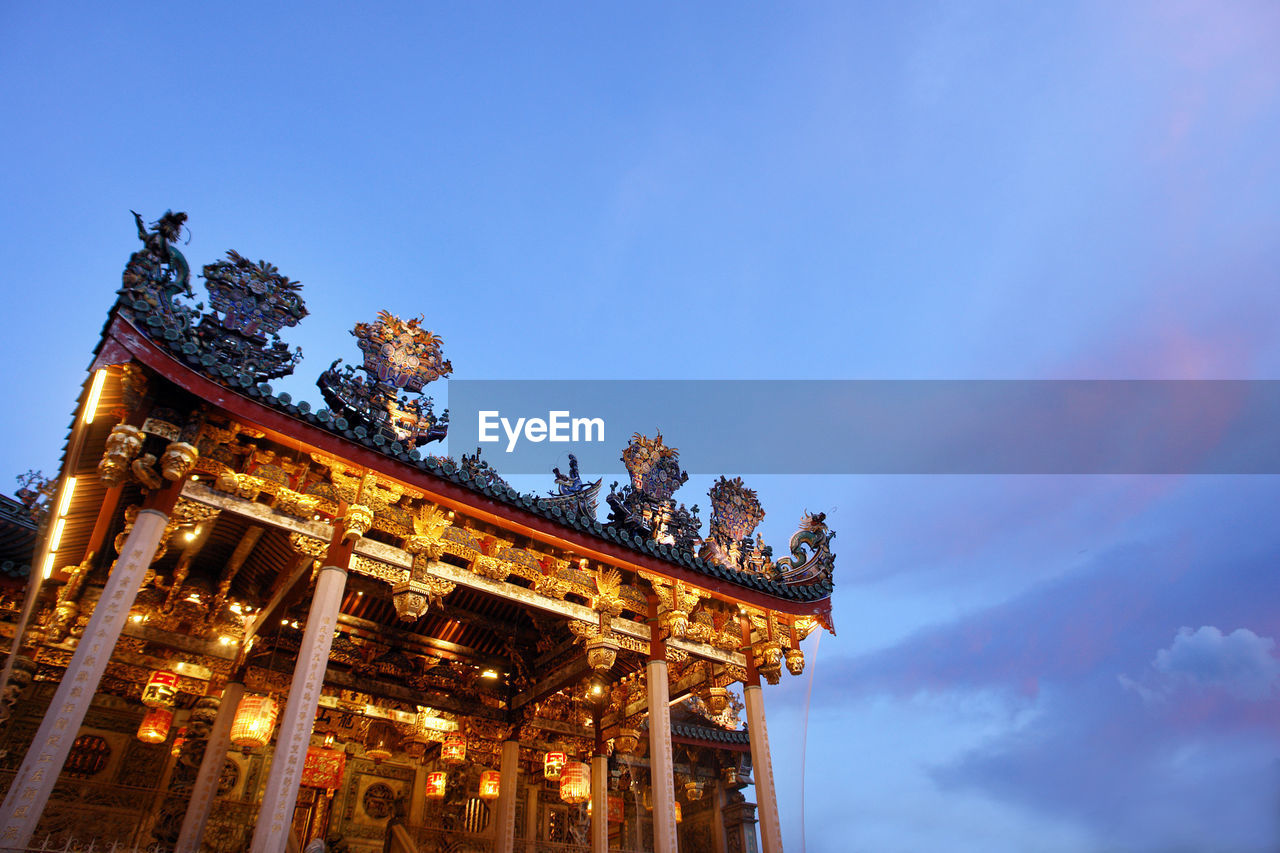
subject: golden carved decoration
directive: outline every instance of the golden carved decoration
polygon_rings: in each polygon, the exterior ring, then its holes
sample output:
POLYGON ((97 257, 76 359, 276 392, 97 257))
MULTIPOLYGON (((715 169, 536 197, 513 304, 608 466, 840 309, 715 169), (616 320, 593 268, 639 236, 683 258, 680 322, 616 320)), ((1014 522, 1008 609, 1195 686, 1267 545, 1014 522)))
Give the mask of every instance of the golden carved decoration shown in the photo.
POLYGON ((199 455, 195 447, 185 442, 172 442, 166 448, 160 459, 160 468, 162 476, 169 481, 174 482, 181 480, 192 471, 199 455))
POLYGON ((259 478, 246 474, 238 474, 226 469, 217 476, 213 483, 215 489, 235 495, 245 500, 254 501, 264 488, 264 481, 259 478))
POLYGON ((327 543, 320 539, 294 532, 289 534, 291 546, 299 555, 307 555, 318 559, 324 557, 327 553, 328 547, 327 543))
POLYGON ((376 578, 393 585, 399 584, 409 580, 411 576, 410 571, 359 555, 355 555, 351 558, 350 571, 376 578))
POLYGON ((103 456, 97 468, 100 479, 107 487, 121 486, 128 478, 131 462, 141 449, 143 442, 143 435, 139 428, 126 424, 117 424, 111 431, 107 439, 103 456))
POLYGON ((441 539, 445 532, 451 525, 448 511, 438 505, 427 502, 419 505, 412 517, 414 535, 406 540, 406 550, 416 555, 421 554, 430 560, 438 560, 442 552, 441 539))
POLYGON ((591 607, 598 612, 612 616, 619 616, 623 609, 624 603, 619 594, 623 579, 620 571, 615 568, 601 568, 595 576, 596 595, 592 599, 591 607))
POLYGON ((510 566, 506 561, 496 557, 485 555, 481 555, 471 562, 470 568, 476 574, 497 581, 504 581, 511 573, 510 566))
POLYGON ((772 642, 768 642, 756 649, 756 664, 759 672, 772 686, 779 683, 783 658, 783 650, 779 644, 772 642))
POLYGON ((381 478, 377 474, 352 466, 345 461, 316 452, 311 452, 312 459, 330 469, 330 479, 339 498, 351 504, 362 504, 370 507, 376 512, 406 496, 413 499, 422 499, 424 493, 406 487, 399 483, 381 478))
POLYGON ((402 621, 415 621, 425 614, 432 603, 439 605, 443 597, 453 591, 456 586, 455 582, 429 576, 423 579, 408 579, 392 585, 393 602, 399 617, 402 621))
POLYGON ((799 649, 793 648, 785 651, 785 661, 787 669, 793 676, 798 676, 802 674, 804 670, 805 662, 803 651, 799 649))
POLYGON ((719 649, 726 651, 735 651, 741 644, 741 633, 729 630, 713 632, 709 640, 710 644, 719 649))
POLYGON ((534 590, 541 595, 552 598, 563 599, 569 589, 569 583, 554 575, 549 574, 539 576, 534 582, 534 590))
POLYGON ((374 516, 373 510, 366 506, 352 503, 348 508, 346 513, 342 520, 343 528, 342 542, 361 538, 371 527, 374 516))
POLYGON ((320 502, 318 496, 304 495, 290 489, 282 487, 276 491, 274 508, 286 514, 300 519, 311 520, 315 514, 320 502))

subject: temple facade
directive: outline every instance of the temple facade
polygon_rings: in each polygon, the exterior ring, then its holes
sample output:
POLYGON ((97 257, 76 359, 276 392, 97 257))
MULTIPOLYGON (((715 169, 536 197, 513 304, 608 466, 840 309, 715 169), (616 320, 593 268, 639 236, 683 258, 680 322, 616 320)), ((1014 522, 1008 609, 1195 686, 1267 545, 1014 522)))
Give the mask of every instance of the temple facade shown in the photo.
POLYGON ((187 853, 311 851, 632 851, 740 853, 783 850, 761 686, 804 672, 803 638, 820 627, 831 631, 832 536, 822 515, 805 515, 780 560, 755 532, 765 512, 742 480, 722 478, 711 488, 708 524, 674 497, 687 476, 662 436, 635 435, 621 453, 630 481, 600 500, 601 483, 556 470, 545 494, 520 494, 478 455, 439 455, 449 422, 423 389, 453 372, 438 335, 387 313, 354 325, 358 362, 335 361, 317 380, 325 406, 315 408, 269 387, 301 362, 280 335, 307 315, 299 284, 234 252, 202 268, 207 295, 197 303, 189 264, 175 245, 186 215, 169 213, 149 227, 135 214, 141 247, 130 258, 79 398, 58 477, 49 484, 26 584, 13 577, 0 601, 0 626, 8 645, 0 691, 0 851, 55 849, 86 843, 187 853))

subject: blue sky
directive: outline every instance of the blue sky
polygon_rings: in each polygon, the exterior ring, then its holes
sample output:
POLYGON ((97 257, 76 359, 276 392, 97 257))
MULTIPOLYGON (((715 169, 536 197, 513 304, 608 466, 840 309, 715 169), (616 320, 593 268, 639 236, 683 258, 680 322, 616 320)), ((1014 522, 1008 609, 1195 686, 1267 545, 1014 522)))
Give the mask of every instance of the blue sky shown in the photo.
MULTIPOLYGON (((808 4, 780 9, 714 3, 522 7, 481 4, 8 5, 0 14, 0 114, 4 114, 0 265, 5 296, 1 476, 56 466, 74 396, 135 236, 129 212, 189 211, 193 267, 234 248, 303 282, 311 317, 285 336, 309 356, 285 389, 317 403, 313 380, 334 357, 355 358, 349 327, 383 309, 426 317, 462 378, 1280 378, 1280 111, 1279 6, 1263 2, 1139 2, 1126 4, 808 4)), ((805 508, 830 513, 839 561, 835 637, 822 637, 811 696, 807 676, 766 692, 789 850, 801 844, 801 744, 807 730, 803 837, 808 851, 1263 851, 1280 842, 1280 597, 1275 580, 1280 483, 1265 477, 757 477, 768 539, 781 545, 805 508)), ((710 478, 694 478, 680 496, 703 505, 710 478)))

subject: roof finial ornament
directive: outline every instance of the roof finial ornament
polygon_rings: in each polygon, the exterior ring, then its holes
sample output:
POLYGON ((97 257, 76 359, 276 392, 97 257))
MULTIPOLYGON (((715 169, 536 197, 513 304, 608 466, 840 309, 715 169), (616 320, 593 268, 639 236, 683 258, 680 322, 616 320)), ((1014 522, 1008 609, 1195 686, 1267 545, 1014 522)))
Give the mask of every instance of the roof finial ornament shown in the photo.
POLYGON ((611 485, 611 491, 606 499, 611 509, 609 523, 684 551, 691 551, 696 544, 700 523, 697 505, 690 509, 676 503, 671 497, 688 478, 688 474, 680 467, 678 449, 666 446, 659 431, 653 440, 636 432, 620 457, 630 474, 631 484, 618 491, 616 482, 611 485))
POLYGON ((425 385, 452 372, 452 364, 443 358, 441 338, 421 327, 421 317, 404 321, 386 311, 380 311, 376 323, 358 323, 352 331, 363 354, 363 363, 359 368, 348 365, 339 371, 339 358, 321 376, 317 383, 335 415, 353 424, 358 432, 362 429, 377 443, 399 443, 407 448, 415 448, 432 441, 442 440, 447 433, 447 410, 439 418, 434 414, 432 397, 410 398, 408 394, 419 394, 425 385))

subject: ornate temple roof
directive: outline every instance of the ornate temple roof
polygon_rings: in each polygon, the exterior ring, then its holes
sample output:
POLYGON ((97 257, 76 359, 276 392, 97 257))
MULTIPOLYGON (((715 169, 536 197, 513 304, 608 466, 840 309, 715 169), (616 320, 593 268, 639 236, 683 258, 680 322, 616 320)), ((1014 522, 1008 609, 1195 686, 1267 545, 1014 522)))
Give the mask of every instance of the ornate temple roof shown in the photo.
MULTIPOLYGON (((711 531, 698 552, 679 539, 663 541, 613 517, 604 523, 560 496, 543 497, 517 492, 475 456, 456 460, 422 452, 422 447, 445 436, 448 415, 436 417, 429 399, 407 396, 453 368, 440 354, 440 339, 421 328, 417 320, 406 323, 384 313, 378 324, 359 324, 354 332, 365 357, 362 367, 338 372, 336 360, 318 382, 331 409, 318 410, 270 387, 265 380, 288 374, 301 357, 278 339, 278 331, 307 315, 296 285, 263 261, 254 265, 237 254, 204 268, 214 311, 204 314, 176 297, 193 298, 188 265, 173 243, 186 215, 168 213, 148 232, 137 219, 142 248, 129 260, 120 294, 98 348, 94 368, 136 359, 179 386, 246 421, 295 437, 424 489, 559 536, 608 556, 697 585, 717 582, 737 589, 744 600, 777 602, 779 611, 816 616, 830 628, 833 556, 827 546, 831 538, 821 515, 808 516, 791 544, 791 558, 780 560, 773 573, 735 569, 724 553, 764 517, 753 491, 723 477, 713 490, 711 531)), ((610 495, 611 506, 625 514, 630 497, 610 495)), ((675 487, 665 480, 653 487, 667 497, 675 487)), ((642 495, 645 484, 633 471, 634 492, 642 495)), ((627 453, 649 452, 634 439, 627 453)))
POLYGON ((728 731, 712 726, 704 726, 673 721, 671 727, 673 737, 714 744, 740 745, 745 746, 749 745, 749 733, 745 729, 728 731))

